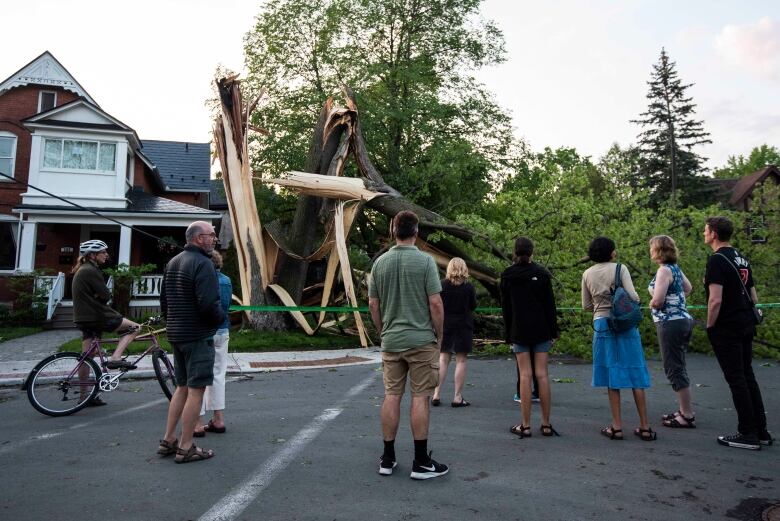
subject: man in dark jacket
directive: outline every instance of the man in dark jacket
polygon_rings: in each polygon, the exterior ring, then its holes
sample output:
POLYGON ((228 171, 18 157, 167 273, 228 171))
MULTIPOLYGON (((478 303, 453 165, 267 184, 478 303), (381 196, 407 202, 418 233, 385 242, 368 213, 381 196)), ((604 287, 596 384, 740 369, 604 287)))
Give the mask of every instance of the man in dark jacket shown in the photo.
POLYGON ((205 387, 212 384, 214 357, 213 337, 218 327, 226 317, 222 310, 217 275, 210 257, 217 239, 213 226, 203 221, 191 223, 186 232, 187 244, 182 252, 173 258, 166 267, 162 283, 160 301, 162 313, 167 318, 167 333, 174 350, 176 389, 170 403, 167 419, 165 436, 160 442, 158 454, 165 456, 175 454, 175 462, 180 463, 203 460, 213 456, 213 451, 200 449, 192 443, 193 431, 200 412, 205 387), (181 440, 177 440, 175 433, 181 419, 181 440))

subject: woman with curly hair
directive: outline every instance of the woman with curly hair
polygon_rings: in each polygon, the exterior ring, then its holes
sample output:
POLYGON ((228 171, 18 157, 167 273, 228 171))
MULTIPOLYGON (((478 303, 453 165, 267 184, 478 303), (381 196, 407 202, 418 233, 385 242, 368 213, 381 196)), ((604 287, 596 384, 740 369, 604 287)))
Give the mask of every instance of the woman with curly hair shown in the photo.
POLYGON ((691 335, 693 324, 692 316, 687 312, 686 297, 692 290, 692 285, 677 264, 678 250, 674 240, 666 235, 658 235, 649 240, 649 251, 651 259, 660 266, 649 284, 648 289, 651 295, 650 308, 655 325, 665 373, 677 395, 678 407, 677 411, 663 416, 663 425, 672 428, 695 428, 695 417, 692 407, 690 384, 686 369, 685 354, 691 335))

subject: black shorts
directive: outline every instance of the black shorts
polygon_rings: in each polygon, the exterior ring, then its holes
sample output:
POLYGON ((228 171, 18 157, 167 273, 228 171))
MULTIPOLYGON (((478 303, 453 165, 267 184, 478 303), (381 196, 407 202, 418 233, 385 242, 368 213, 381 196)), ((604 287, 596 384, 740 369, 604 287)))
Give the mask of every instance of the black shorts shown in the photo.
POLYGON ((192 388, 204 388, 213 384, 213 370, 215 355, 213 337, 188 342, 172 343, 174 358, 174 368, 176 383, 179 387, 186 386, 192 388))
POLYGON ((123 322, 123 316, 116 316, 105 322, 80 322, 75 324, 82 333, 84 340, 90 340, 95 338, 100 339, 103 332, 112 332, 117 330, 123 322))
POLYGON ((473 339, 473 330, 464 328, 460 328, 458 329, 445 329, 443 336, 441 347, 441 353, 469 353, 472 351, 473 339))

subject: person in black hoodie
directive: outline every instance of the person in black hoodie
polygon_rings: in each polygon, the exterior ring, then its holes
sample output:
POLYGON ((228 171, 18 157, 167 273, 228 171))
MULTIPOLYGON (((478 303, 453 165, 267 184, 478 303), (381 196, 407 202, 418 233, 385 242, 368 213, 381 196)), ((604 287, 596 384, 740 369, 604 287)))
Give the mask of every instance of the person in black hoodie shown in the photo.
MULTIPOLYGON (((503 272, 501 278, 501 295, 505 329, 505 338, 515 354, 521 377, 521 396, 531 396, 532 356, 537 379, 542 412, 541 434, 545 436, 557 435, 550 422, 551 395, 548 373, 548 352, 558 336, 556 305, 551 283, 551 275, 544 267, 532 262, 534 243, 528 237, 519 237, 515 244, 514 264, 503 272)), ((511 427, 510 431, 522 438, 531 436, 530 418, 531 412, 531 400, 521 401, 522 423, 511 427)))

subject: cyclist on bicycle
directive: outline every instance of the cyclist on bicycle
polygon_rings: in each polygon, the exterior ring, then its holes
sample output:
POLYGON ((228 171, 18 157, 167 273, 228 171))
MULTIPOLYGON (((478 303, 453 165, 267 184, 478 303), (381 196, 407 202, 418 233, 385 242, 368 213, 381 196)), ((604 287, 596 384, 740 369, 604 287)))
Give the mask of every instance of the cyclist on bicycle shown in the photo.
MULTIPOLYGON (((88 240, 79 246, 80 255, 76 265, 73 269, 74 276, 72 286, 74 321, 83 334, 82 352, 89 351, 93 338, 100 338, 102 332, 123 331, 114 352, 109 358, 105 366, 111 369, 134 369, 136 366, 120 357, 126 348, 139 333, 141 327, 136 323, 124 318, 107 304, 111 298, 111 294, 105 283, 100 267, 108 260, 107 244, 100 240, 88 240)), ((98 398, 96 405, 102 405, 103 401, 98 398)))

